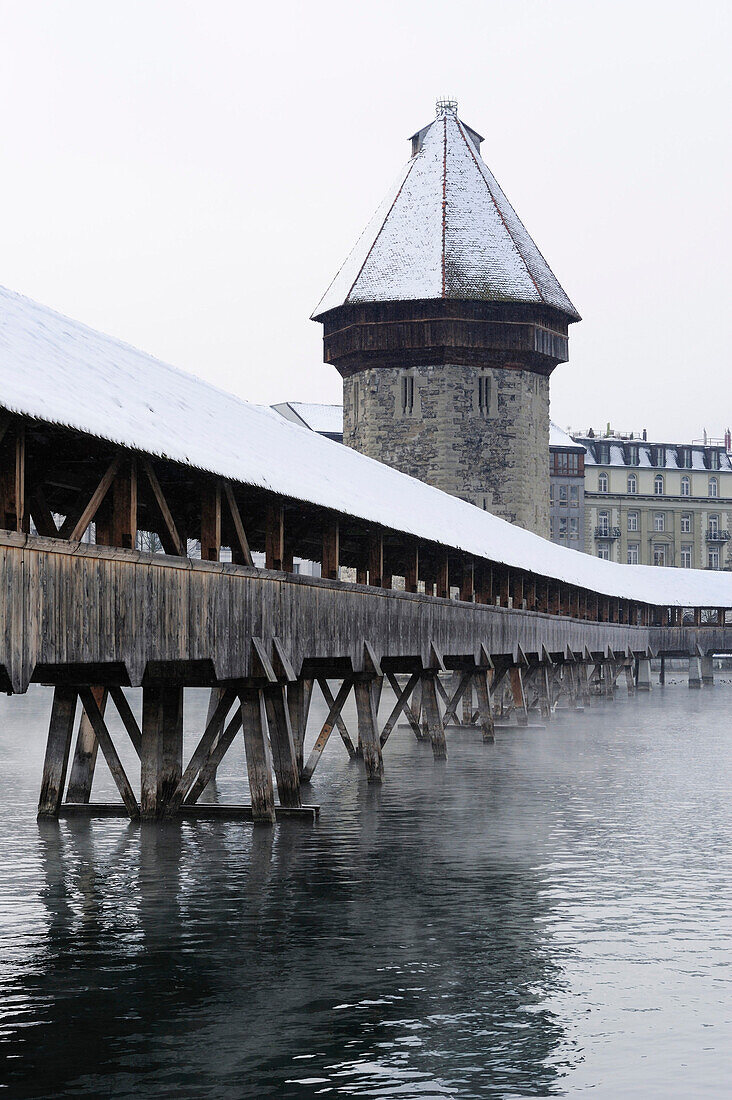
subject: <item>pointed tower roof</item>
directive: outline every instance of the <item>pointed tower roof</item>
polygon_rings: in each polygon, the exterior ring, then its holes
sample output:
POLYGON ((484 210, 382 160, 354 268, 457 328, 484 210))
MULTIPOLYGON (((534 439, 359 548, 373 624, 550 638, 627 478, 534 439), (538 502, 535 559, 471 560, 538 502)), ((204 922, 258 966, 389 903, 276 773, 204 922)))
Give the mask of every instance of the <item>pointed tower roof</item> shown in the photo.
POLYGON ((580 317, 480 155, 480 136, 459 119, 455 101, 438 101, 437 119, 413 136, 411 157, 316 308, 313 319, 349 303, 452 299, 543 304, 556 308, 573 320, 580 317))

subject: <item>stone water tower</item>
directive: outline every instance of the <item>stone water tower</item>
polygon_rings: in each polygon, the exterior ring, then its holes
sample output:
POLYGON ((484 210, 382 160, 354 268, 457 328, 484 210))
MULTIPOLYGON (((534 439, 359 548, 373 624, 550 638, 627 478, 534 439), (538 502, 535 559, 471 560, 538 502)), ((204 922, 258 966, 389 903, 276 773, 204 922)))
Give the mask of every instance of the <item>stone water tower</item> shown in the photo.
POLYGON ((557 364, 568 359, 568 326, 580 317, 479 154, 482 137, 459 119, 455 101, 438 101, 436 119, 412 137, 410 159, 312 315, 324 325, 324 362, 333 364, 343 377, 344 444, 547 537, 549 533, 549 376, 557 364))

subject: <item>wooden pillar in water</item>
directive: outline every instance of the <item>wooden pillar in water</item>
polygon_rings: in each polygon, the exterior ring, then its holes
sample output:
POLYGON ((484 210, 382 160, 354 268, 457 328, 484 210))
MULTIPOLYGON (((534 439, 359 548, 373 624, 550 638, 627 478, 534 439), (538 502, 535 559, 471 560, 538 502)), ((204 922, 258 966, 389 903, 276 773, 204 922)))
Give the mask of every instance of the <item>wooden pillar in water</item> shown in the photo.
POLYGON ((263 719, 263 705, 260 689, 256 681, 250 679, 245 681, 239 695, 253 818, 255 824, 272 824, 275 820, 274 787, 269 755, 267 750, 265 730, 263 719))
MULTIPOLYGON (((98 740, 87 714, 82 710, 70 775, 66 799, 69 803, 80 804, 89 804, 96 762, 98 753, 98 740)), ((107 701, 107 689, 97 685, 91 689, 102 716, 104 715, 107 701)))
POLYGON ((141 790, 140 813, 143 820, 154 820, 162 815, 169 800, 179 783, 182 775, 183 725, 183 687, 179 684, 164 683, 143 686, 143 697, 141 755, 141 790))
POLYGON ((63 796, 70 752, 77 702, 77 693, 75 689, 67 686, 55 687, 46 749, 38 809, 38 818, 57 818, 63 796))
POLYGON ((477 702, 478 720, 482 733, 483 743, 493 743, 495 739, 494 734, 495 726, 491 698, 489 679, 489 670, 478 667, 473 678, 477 702))
POLYGON ((517 720, 520 725, 528 725, 528 712, 524 690, 522 672, 520 667, 514 666, 509 670, 509 674, 514 705, 516 712, 517 720))
POLYGON ((435 679, 438 673, 431 670, 425 670, 421 677, 421 696, 423 716, 432 745, 434 759, 438 760, 447 759, 447 749, 443 722, 439 709, 435 679))
POLYGON ((310 679, 301 677, 287 685, 287 702, 289 711, 298 772, 302 772, 304 761, 304 745, 314 681, 310 679))
POLYGON ((280 805, 288 807, 298 807, 302 804, 300 791, 299 772, 289 711, 284 684, 267 684, 262 688, 264 697, 273 763, 276 778, 280 805))
POLYGON ((375 678, 357 677, 353 684, 358 722, 358 739, 363 755, 368 783, 382 783, 384 773, 377 714, 377 703, 379 687, 375 678))

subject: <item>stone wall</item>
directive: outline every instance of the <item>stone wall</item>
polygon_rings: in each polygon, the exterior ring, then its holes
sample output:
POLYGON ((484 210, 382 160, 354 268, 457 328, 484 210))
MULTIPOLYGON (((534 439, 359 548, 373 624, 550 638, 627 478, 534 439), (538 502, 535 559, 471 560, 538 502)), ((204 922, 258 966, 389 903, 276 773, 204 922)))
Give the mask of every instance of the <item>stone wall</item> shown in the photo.
POLYGON ((487 369, 451 364, 404 368, 372 367, 344 380, 344 443, 366 454, 545 537, 549 537, 549 378, 528 371, 495 367, 487 369), (405 395, 408 403, 413 390, 413 407, 405 409, 405 395))

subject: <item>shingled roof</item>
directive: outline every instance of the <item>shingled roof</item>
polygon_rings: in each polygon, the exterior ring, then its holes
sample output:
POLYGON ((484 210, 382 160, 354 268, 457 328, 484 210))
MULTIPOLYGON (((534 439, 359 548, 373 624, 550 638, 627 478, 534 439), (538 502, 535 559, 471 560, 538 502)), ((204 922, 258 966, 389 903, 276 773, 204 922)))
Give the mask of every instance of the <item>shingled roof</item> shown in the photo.
POLYGON ((480 137, 458 118, 454 103, 439 109, 438 117, 412 138, 413 154, 313 313, 314 320, 344 304, 361 302, 452 299, 546 304, 564 312, 573 321, 580 317, 479 153, 480 137))

